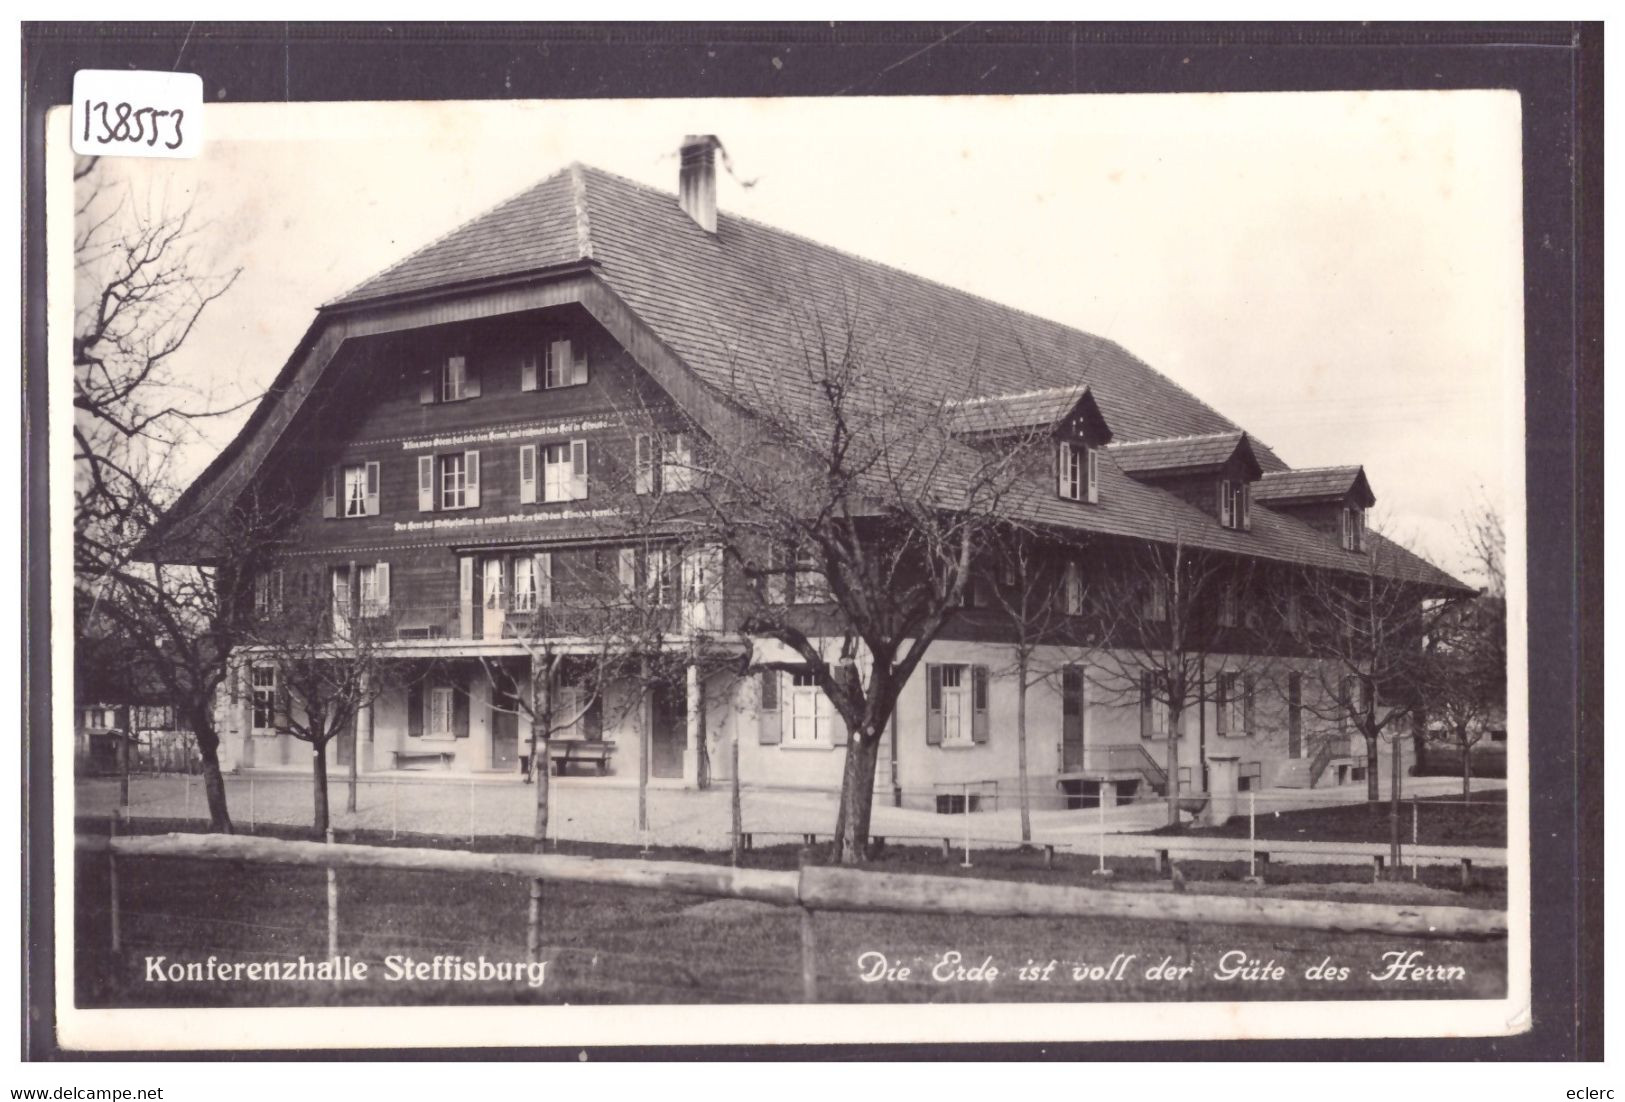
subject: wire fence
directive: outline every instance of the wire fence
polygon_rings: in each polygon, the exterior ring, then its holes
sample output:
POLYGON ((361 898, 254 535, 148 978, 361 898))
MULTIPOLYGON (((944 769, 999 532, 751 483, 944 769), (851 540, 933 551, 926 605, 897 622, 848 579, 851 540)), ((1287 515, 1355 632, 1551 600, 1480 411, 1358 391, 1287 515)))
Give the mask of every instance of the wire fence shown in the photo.
MULTIPOLYGON (((1128 857, 1158 862, 1203 860, 1244 862, 1251 877, 1288 864, 1369 865, 1378 877, 1393 860, 1390 802, 1354 802, 1363 790, 1244 791, 1234 797, 1231 820, 1220 829, 1190 829, 1211 819, 1211 797, 1197 792, 1182 797, 1181 830, 1168 831, 1168 800, 1148 793, 1122 803, 1098 789, 1085 807, 1034 800, 1024 836, 1017 778, 1000 778, 877 791, 870 835, 881 846, 928 846, 968 868, 979 851, 1032 847, 1052 861, 1057 853, 1093 859, 1099 872, 1128 857)), ((739 793, 739 838, 735 838, 731 790, 725 781, 706 790, 607 783, 597 778, 554 778, 549 785, 547 842, 729 850, 828 842, 836 820, 836 792, 815 786, 744 786, 739 793)), ((329 778, 330 824, 343 833, 391 839, 429 837, 454 846, 492 837, 533 838, 535 834, 537 789, 518 778, 409 772, 329 778)), ((1406 780, 1398 817, 1400 861, 1414 880, 1423 866, 1459 866, 1467 883, 1473 866, 1505 866, 1505 794, 1491 790, 1469 799, 1447 794, 1449 782, 1406 780)), ((130 777, 128 806, 120 807, 117 781, 81 782, 78 812, 202 828, 209 822, 202 777, 139 773, 130 777)), ((227 802, 236 829, 248 833, 309 827, 314 817, 314 787, 309 774, 254 772, 224 777, 227 802)), ((1061 777, 1029 777, 1028 792, 1059 785, 1061 777)))

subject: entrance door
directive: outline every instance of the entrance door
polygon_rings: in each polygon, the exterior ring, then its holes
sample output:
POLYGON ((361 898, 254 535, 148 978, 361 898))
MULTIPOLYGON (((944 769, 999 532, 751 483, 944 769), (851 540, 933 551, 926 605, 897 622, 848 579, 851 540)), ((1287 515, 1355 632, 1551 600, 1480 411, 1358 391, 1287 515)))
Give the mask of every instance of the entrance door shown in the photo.
POLYGON ((494 680, 492 692, 489 728, 491 732, 491 769, 513 771, 518 767, 518 724, 517 703, 513 682, 506 673, 499 672, 494 680))
POLYGON ((686 685, 680 687, 662 683, 655 686, 652 692, 651 709, 652 716, 650 773, 656 778, 681 778, 683 774, 683 752, 686 744, 687 726, 687 700, 686 685))
POLYGON ((1062 669, 1062 749, 1061 772, 1078 771, 1084 769, 1084 727, 1083 723, 1084 695, 1083 675, 1080 667, 1071 664, 1062 669))

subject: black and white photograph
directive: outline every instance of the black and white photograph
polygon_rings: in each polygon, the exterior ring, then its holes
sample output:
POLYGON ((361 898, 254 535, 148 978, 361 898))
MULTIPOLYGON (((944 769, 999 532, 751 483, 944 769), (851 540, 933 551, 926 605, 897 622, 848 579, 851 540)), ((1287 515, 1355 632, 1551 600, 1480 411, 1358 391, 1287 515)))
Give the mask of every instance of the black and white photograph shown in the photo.
POLYGON ((53 466, 53 499, 57 1029, 64 1049, 132 1051, 563 1044, 976 1042, 1514 1036, 1531 1028, 1522 107, 1516 91, 1491 90, 206 104, 190 158, 84 154, 68 107, 48 118, 53 466))

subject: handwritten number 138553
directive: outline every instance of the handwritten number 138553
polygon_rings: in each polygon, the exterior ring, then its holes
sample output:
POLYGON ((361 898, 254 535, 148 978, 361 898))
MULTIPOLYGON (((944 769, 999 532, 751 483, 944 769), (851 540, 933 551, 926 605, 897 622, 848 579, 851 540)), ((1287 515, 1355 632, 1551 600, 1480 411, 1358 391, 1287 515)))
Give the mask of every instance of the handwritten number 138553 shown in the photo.
POLYGON ((98 112, 102 131, 94 137, 98 144, 145 141, 149 147, 155 145, 161 136, 160 124, 168 118, 173 129, 174 141, 164 141, 164 147, 172 150, 178 148, 183 142, 182 127, 184 113, 182 109, 160 110, 149 107, 136 108, 126 102, 111 104, 105 101, 93 102, 86 100, 82 135, 87 143, 92 140, 92 112, 98 112))

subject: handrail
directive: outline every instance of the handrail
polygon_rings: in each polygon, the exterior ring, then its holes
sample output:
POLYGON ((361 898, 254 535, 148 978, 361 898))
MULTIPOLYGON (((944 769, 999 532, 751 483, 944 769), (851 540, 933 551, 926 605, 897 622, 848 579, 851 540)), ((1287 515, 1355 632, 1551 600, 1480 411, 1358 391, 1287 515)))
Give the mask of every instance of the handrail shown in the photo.
POLYGON ((1351 750, 1349 735, 1339 734, 1324 737, 1320 743, 1315 755, 1311 761, 1309 773, 1309 788, 1314 788, 1327 767, 1334 758, 1350 756, 1351 750))

